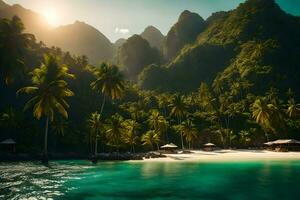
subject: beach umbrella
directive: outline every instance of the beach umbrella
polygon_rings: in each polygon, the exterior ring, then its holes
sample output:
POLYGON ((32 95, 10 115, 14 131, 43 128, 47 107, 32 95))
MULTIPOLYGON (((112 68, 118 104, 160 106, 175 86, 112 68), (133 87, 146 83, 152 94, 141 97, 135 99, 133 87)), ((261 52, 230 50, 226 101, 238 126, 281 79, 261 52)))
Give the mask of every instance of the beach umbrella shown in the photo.
POLYGON ((162 150, 164 148, 178 148, 178 146, 172 143, 168 144, 161 146, 162 150))
POLYGON ((264 143, 264 145, 272 145, 274 143, 272 142, 268 142, 264 143))
POLYGON ((7 145, 13 145, 17 143, 12 139, 10 138, 8 139, 3 140, 0 144, 7 145))
POLYGON ((207 143, 202 146, 209 147, 215 147, 216 145, 212 143, 207 143))
POLYGON ((273 144, 300 144, 300 141, 293 139, 281 139, 271 142, 273 144))
POLYGON ((10 138, 8 139, 3 140, 0 144, 3 145, 8 146, 12 146, 12 151, 14 152, 17 150, 15 149, 16 143, 13 139, 10 138))

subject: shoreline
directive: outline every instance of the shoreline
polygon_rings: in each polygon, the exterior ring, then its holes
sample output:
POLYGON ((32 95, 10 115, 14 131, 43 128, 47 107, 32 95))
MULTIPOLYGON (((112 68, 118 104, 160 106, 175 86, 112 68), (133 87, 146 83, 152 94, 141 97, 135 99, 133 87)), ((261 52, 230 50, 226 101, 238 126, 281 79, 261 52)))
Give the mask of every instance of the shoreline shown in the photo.
POLYGON ((164 158, 153 158, 145 159, 141 161, 135 161, 133 160, 128 162, 228 162, 251 161, 261 161, 292 160, 300 160, 300 152, 277 152, 265 150, 251 150, 240 149, 236 150, 221 150, 208 152, 199 150, 192 150, 190 154, 163 154, 167 156, 164 158))
MULTIPOLYGON (((215 162, 254 161, 265 161, 288 160, 300 160, 300 152, 277 152, 265 150, 248 150, 244 149, 230 150, 227 149, 223 150, 209 151, 195 150, 191 150, 191 153, 187 153, 167 154, 163 153, 159 155, 159 153, 152 152, 131 154, 127 153, 122 153, 118 154, 114 153, 99 153, 97 157, 99 162, 104 161, 114 161, 139 162, 205 162, 215 162)), ((0 162, 11 162, 34 161, 41 161, 41 155, 19 154, 10 154, 6 155, 0 155, 0 162)), ((87 155, 79 154, 54 154, 50 156, 50 161, 61 160, 91 160, 91 156, 87 155)))

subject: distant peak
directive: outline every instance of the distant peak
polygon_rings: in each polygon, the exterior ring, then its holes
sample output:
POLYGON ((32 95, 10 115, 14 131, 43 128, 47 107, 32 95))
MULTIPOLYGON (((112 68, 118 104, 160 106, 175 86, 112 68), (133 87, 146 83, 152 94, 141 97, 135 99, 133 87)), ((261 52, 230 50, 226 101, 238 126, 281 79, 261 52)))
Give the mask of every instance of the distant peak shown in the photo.
POLYGON ((188 10, 184 10, 180 15, 179 17, 179 21, 181 21, 192 18, 199 18, 203 19, 199 14, 192 12, 188 10))
POLYGON ((263 8, 267 9, 274 8, 274 7, 279 8, 279 7, 275 1, 276 0, 248 0, 244 3, 240 5, 245 6, 247 6, 259 8, 263 8))
POLYGON ((158 29, 155 27, 151 25, 147 27, 146 27, 143 33, 142 34, 142 35, 146 33, 157 33, 162 35, 162 34, 159 29, 158 29))
POLYGON ((15 4, 11 6, 14 8, 16 8, 21 9, 19 8, 25 9, 19 4, 15 4))
POLYGON ((192 12, 188 10, 184 10, 181 14, 182 15, 187 15, 192 14, 192 12))
POLYGON ((76 24, 81 25, 85 25, 87 23, 83 22, 77 20, 73 23, 76 24))
POLYGON ((157 28, 151 25, 149 27, 148 25, 145 29, 145 31, 148 30, 159 30, 157 28))
POLYGON ((180 19, 188 17, 194 14, 195 14, 197 13, 192 13, 192 12, 188 10, 185 10, 180 14, 179 19, 180 19))

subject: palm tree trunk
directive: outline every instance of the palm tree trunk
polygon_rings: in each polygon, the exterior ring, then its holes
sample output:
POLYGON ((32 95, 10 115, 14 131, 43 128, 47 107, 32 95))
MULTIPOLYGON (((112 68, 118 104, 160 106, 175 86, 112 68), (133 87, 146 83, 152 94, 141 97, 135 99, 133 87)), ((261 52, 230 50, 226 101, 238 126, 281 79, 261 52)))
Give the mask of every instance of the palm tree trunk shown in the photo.
POLYGON ((49 122, 49 118, 47 115, 46 122, 45 132, 44 141, 44 152, 43 163, 48 163, 48 152, 47 148, 48 149, 47 145, 48 141, 48 134, 49 122))
POLYGON ((94 152, 95 158, 97 156, 98 142, 97 136, 96 135, 95 144, 95 148, 94 152))
MULTIPOLYGON (((100 117, 102 114, 105 102, 105 94, 103 94, 103 98, 101 107, 100 112, 100 117)), ((96 135, 95 144, 95 156, 96 158, 98 147, 98 139, 96 135)))
POLYGON ((100 116, 102 113, 104 108, 106 97, 104 93, 103 95, 103 99, 100 112, 100 116))
POLYGON ((269 141, 269 137, 267 131, 264 129, 265 136, 267 140, 268 143, 269 141))
POLYGON ((166 138, 166 142, 169 143, 168 132, 168 131, 165 132, 166 138))
MULTIPOLYGON (((181 142, 182 148, 184 151, 184 144, 183 139, 183 135, 182 131, 180 131, 181 137, 181 142)), ((179 116, 178 121, 178 125, 182 124, 181 123, 181 119, 179 116)))

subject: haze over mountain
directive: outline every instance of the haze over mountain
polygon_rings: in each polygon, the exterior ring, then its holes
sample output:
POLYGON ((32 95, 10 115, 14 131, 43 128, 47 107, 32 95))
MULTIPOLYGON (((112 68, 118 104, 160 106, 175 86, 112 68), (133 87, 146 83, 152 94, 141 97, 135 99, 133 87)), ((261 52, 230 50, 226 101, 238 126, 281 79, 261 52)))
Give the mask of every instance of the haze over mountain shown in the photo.
POLYGON ((87 55, 92 63, 96 63, 100 61, 112 60, 114 51, 113 48, 113 44, 99 31, 93 27, 83 22, 76 21, 74 24, 67 25, 65 26, 61 26, 50 31, 49 37, 47 39, 47 44, 60 47, 67 51, 69 51, 77 55, 87 55))
POLYGON ((22 20, 26 28, 26 32, 33 33, 38 40, 42 40, 47 46, 57 46, 61 48, 65 51, 69 51, 73 54, 80 55, 87 55, 91 63, 95 64, 101 61, 105 61, 113 59, 114 50, 113 46, 109 40, 99 31, 93 27, 85 23, 77 21, 73 24, 62 26, 55 28, 51 28, 46 21, 45 17, 37 13, 30 10, 26 9, 19 5, 14 5, 10 6, 6 4, 0 0, 0 18, 11 18, 15 15, 19 16, 22 20))
POLYGON ((114 46, 116 49, 123 45, 126 41, 126 39, 125 38, 121 38, 117 40, 114 44, 114 46))
POLYGON ((140 78, 140 83, 143 88, 148 89, 156 89, 176 91, 191 91, 197 89, 202 81, 216 85, 222 83, 223 87, 235 85, 238 80, 243 80, 254 86, 253 88, 256 92, 265 91, 266 88, 275 87, 286 91, 288 86, 299 92, 297 87, 300 83, 300 66, 298 60, 300 56, 299 50, 300 44, 300 23, 299 18, 286 13, 272 0, 267 1, 263 0, 248 0, 233 11, 216 14, 207 21, 208 26, 199 35, 195 42, 181 50, 179 54, 171 63, 166 66, 152 66, 145 69, 140 78))
POLYGON ((164 40, 164 36, 156 27, 152 26, 148 26, 140 35, 141 35, 141 37, 148 41, 151 47, 154 47, 158 49, 159 51, 162 47, 162 45, 164 40))
POLYGON ((1 0, 0 1, 0 18, 6 18, 10 19, 14 16, 16 15, 21 18, 25 26, 27 32, 34 34, 39 40, 44 40, 46 32, 50 30, 50 26, 46 23, 45 17, 37 13, 30 10, 24 8, 20 5, 16 4, 11 6, 5 3, 1 0))

